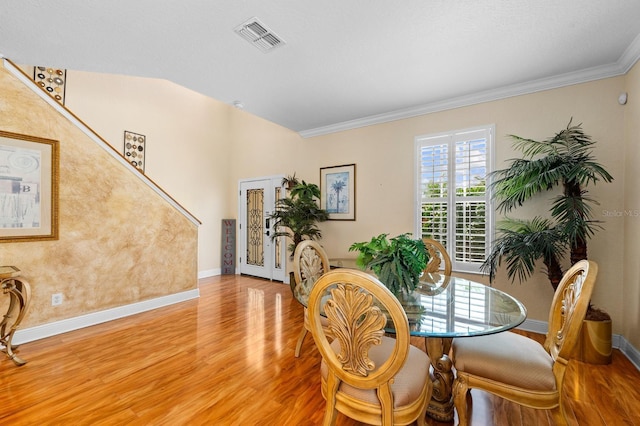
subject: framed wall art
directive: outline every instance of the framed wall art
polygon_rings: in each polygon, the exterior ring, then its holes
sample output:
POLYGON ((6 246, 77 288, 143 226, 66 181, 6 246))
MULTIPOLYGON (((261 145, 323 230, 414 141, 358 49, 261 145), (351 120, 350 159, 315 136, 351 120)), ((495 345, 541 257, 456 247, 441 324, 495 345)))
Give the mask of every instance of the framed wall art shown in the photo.
POLYGON ((321 195, 320 202, 321 208, 326 210, 329 214, 329 220, 355 220, 356 216, 355 191, 355 172, 356 168, 355 164, 349 164, 340 166, 324 167, 320 169, 320 185, 321 195))
POLYGON ((58 240, 58 195, 59 173, 59 141, 0 131, 0 242, 10 242, 52 240, 58 240))

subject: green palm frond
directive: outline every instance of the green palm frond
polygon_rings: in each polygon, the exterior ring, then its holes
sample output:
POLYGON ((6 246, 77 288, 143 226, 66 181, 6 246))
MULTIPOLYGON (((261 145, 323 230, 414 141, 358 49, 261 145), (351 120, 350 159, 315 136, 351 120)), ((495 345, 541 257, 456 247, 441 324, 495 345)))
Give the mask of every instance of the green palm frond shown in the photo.
POLYGON ((507 266, 508 277, 513 281, 517 278, 521 282, 526 280, 534 271, 536 262, 541 259, 547 264, 554 258, 558 258, 566 248, 566 243, 561 230, 554 226, 551 220, 536 216, 533 220, 513 219, 507 218, 498 224, 498 236, 494 242, 493 250, 481 266, 481 270, 489 273, 490 280, 494 280, 497 269, 504 259, 507 266))
POLYGON ((595 142, 583 132, 581 125, 572 126, 570 121, 567 127, 553 137, 543 141, 523 138, 515 135, 509 135, 514 141, 514 148, 522 152, 524 158, 510 160, 509 168, 494 171, 490 175, 495 199, 499 201, 498 208, 501 212, 509 212, 514 208, 522 205, 525 201, 538 194, 566 181, 573 182, 584 187, 590 183, 594 184, 600 180, 610 182, 614 179, 602 166, 595 161, 591 150, 595 142))
POLYGON ((303 181, 291 190, 289 197, 284 198, 277 200, 274 212, 271 213, 270 218, 274 221, 273 225, 275 232, 271 234, 271 239, 273 240, 279 237, 288 237, 292 242, 287 246, 292 255, 296 246, 304 239, 320 239, 322 235, 317 223, 328 220, 328 213, 319 207, 316 199, 321 195, 318 186, 314 184, 308 184, 303 181))
POLYGON ((601 229, 600 221, 591 220, 592 214, 592 209, 590 204, 598 204, 596 200, 586 196, 586 191, 581 191, 580 195, 572 196, 560 195, 554 201, 551 208, 551 214, 561 225, 564 234, 572 245, 579 239, 586 239, 592 237, 597 229, 601 229))

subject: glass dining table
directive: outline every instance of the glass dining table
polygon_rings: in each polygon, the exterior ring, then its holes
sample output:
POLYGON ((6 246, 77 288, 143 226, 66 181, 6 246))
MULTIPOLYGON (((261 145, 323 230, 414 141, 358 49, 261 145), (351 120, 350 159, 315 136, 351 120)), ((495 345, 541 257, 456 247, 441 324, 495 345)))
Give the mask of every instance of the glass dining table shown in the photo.
MULTIPOLYGON (((492 287, 460 277, 432 273, 423 275, 418 286, 412 293, 397 296, 407 315, 411 336, 425 337, 425 346, 433 367, 432 378, 434 386, 432 397, 428 410, 428 416, 440 421, 452 421, 454 416, 452 393, 454 374, 452 370, 452 362, 448 357, 452 339, 485 335, 507 331, 520 325, 526 318, 526 309, 523 304, 508 294, 492 287)), ((331 268, 357 268, 354 261, 350 259, 330 259, 331 268)), ((307 301, 304 295, 297 295, 298 300, 305 306, 307 301)), ((393 324, 389 323, 384 331, 394 333, 393 324)))

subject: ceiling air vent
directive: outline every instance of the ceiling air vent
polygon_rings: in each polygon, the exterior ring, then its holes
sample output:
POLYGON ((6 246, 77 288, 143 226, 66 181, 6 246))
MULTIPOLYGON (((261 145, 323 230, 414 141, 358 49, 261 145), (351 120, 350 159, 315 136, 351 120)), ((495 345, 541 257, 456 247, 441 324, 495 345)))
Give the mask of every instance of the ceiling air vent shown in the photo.
POLYGON ((257 48, 263 52, 267 52, 285 44, 284 40, 283 40, 269 29, 256 18, 252 18, 234 29, 235 32, 248 41, 257 48))

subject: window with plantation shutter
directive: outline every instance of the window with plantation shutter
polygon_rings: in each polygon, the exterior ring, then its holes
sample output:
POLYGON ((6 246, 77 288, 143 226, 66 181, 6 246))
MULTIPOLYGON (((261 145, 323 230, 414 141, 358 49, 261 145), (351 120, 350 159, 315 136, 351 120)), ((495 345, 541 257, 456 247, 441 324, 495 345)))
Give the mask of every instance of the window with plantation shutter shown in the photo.
POLYGON ((492 142, 494 131, 493 125, 479 128, 460 130, 441 134, 417 136, 415 140, 417 172, 416 187, 417 204, 416 221, 416 233, 439 241, 445 246, 456 271, 477 272, 488 252, 489 242, 493 227, 491 217, 490 201, 486 178, 492 168, 493 146, 492 142))

